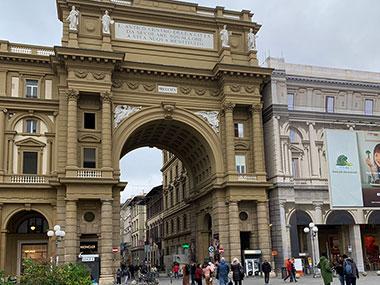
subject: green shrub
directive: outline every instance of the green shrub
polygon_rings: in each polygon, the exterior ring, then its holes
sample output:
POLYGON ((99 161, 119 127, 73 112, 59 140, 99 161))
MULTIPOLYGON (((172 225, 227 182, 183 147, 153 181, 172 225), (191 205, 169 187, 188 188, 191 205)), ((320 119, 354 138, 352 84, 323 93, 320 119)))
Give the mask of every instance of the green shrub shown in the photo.
POLYGON ((13 284, 14 285, 14 282, 11 281, 11 277, 10 276, 6 277, 5 278, 4 271, 0 271, 0 285, 9 285, 13 284))
POLYGON ((21 278, 21 284, 33 284, 56 285, 87 285, 91 284, 91 277, 89 268, 84 265, 80 263, 69 263, 62 265, 56 266, 49 262, 35 262, 29 259, 25 259, 23 263, 25 267, 24 272, 21 278))

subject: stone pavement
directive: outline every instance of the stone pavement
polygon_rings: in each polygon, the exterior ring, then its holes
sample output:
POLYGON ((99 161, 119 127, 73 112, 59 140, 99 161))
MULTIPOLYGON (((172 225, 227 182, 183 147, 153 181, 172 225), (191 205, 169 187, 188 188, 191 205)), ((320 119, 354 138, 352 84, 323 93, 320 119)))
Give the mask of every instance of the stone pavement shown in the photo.
MULTIPOLYGON (((380 276, 377 276, 375 272, 368 272, 368 276, 363 276, 361 275, 359 280, 357 280, 357 285, 373 285, 380 284, 380 276)), ((309 276, 302 277, 298 279, 297 285, 308 284, 318 284, 323 285, 323 281, 322 278, 313 278, 311 275, 309 276)), ((243 280, 242 285, 264 285, 264 279, 260 277, 248 277, 243 280)), ((275 277, 276 278, 271 278, 269 284, 272 285, 281 284, 285 284, 285 283, 281 278, 275 277)), ((160 278, 160 285, 171 285, 169 278, 160 278)), ((172 284, 175 285, 182 285, 182 279, 173 279, 172 284)), ((340 283, 338 278, 334 278, 332 285, 339 285, 340 283)), ((213 285, 218 285, 214 280, 213 285)), ((205 281, 203 280, 202 284, 205 285, 205 281)), ((290 282, 287 279, 286 283, 290 282)))

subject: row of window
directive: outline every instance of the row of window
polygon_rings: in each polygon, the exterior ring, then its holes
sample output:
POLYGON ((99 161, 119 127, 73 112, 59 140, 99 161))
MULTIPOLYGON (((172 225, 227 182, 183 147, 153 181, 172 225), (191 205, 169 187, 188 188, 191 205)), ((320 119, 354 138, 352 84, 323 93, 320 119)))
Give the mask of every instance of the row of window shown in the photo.
MULTIPOLYGON (((166 193, 165 197, 165 201, 166 209, 167 209, 174 206, 175 202, 178 203, 181 201, 180 196, 180 189, 181 188, 177 187, 174 189, 169 191, 169 193, 166 193), (170 196, 170 202, 169 199, 169 194, 170 196), (175 194, 175 199, 174 201, 174 196, 175 194), (174 194, 173 193, 174 191, 174 194)), ((186 181, 184 181, 181 186, 182 194, 182 200, 186 198, 186 181)))
MULTIPOLYGON (((325 111, 328 113, 334 113, 335 111, 335 97, 333 96, 326 96, 325 107, 325 111)), ((364 109, 365 115, 373 115, 373 111, 374 101, 371 99, 365 99, 364 109)), ((288 93, 288 110, 294 110, 294 94, 292 93, 288 93)))
MULTIPOLYGON (((187 214, 183 215, 183 230, 186 230, 187 228, 187 214)), ((171 232, 172 234, 175 233, 174 225, 175 225, 174 219, 173 218, 170 222, 171 232)), ((177 232, 180 232, 181 228, 180 224, 180 217, 177 217, 176 221, 177 225, 176 230, 177 228, 177 232)), ((166 234, 169 234, 169 221, 167 221, 166 224, 166 234)))

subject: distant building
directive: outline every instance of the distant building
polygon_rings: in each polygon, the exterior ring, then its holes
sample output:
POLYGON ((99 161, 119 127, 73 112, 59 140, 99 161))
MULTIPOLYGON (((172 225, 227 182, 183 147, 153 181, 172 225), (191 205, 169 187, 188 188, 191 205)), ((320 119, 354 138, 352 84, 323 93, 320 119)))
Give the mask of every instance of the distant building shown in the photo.
MULTIPOLYGON (((272 244, 272 250, 279 252, 275 257, 276 268, 284 267, 284 260, 291 257, 298 257, 304 260, 304 264, 308 265, 307 258, 312 257, 314 251, 315 261, 319 260, 320 253, 327 252, 331 261, 335 260, 337 256, 344 253, 352 255, 360 271, 374 269, 379 260, 380 212, 377 207, 359 206, 333 207, 331 198, 333 194, 328 192, 329 174, 326 138, 326 131, 339 131, 345 133, 358 132, 358 136, 367 136, 368 140, 380 142, 380 73, 329 68, 286 63, 283 58, 267 58, 267 66, 274 69, 270 83, 263 89, 263 114, 267 178, 275 186, 269 192, 272 244), (314 249, 311 243, 310 234, 305 234, 304 229, 311 221, 318 227, 314 249)), ((353 186, 348 184, 346 189, 338 194, 340 198, 350 195, 353 186)), ((355 140, 347 140, 341 143, 342 152, 355 143, 355 140)), ((380 193, 379 188, 369 186, 372 193, 380 193)), ((372 179, 369 171, 364 181, 372 179)), ((368 155, 372 157, 372 149, 368 155)), ((377 204, 380 199, 375 197, 377 204)), ((363 160, 363 166, 367 167, 363 160)))
POLYGON ((121 262, 125 264, 131 264, 131 251, 132 229, 132 215, 131 208, 130 204, 131 198, 129 198, 122 204, 121 209, 120 217, 121 221, 120 223, 121 227, 120 229, 121 247, 121 262))

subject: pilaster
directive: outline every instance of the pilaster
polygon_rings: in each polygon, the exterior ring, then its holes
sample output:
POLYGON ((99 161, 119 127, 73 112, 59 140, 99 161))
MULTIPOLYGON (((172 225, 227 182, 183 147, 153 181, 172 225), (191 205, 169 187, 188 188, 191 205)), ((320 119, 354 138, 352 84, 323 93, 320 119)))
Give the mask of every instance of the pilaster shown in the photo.
POLYGON ((309 135, 310 151, 311 171, 311 176, 314 177, 319 177, 319 170, 318 161, 319 161, 317 148, 315 144, 316 137, 315 128, 314 129, 315 123, 309 122, 305 123, 308 125, 309 129, 309 135))
POLYGON ((354 261, 355 261, 359 272, 363 272, 364 270, 363 252, 362 247, 362 242, 360 225, 356 224, 354 225, 349 225, 349 227, 350 245, 352 246, 352 251, 351 255, 354 261))
POLYGON ((223 105, 225 121, 226 139, 226 149, 227 167, 227 171, 230 172, 234 172, 236 171, 235 166, 235 157, 234 136, 234 129, 233 114, 233 110, 235 106, 232 102, 228 102, 223 105))
POLYGON ((259 239, 259 246, 261 250, 262 254, 262 259, 267 261, 270 262, 272 261, 271 248, 271 241, 269 224, 268 215, 268 205, 267 201, 257 201, 257 220, 259 239))
POLYGON ((228 257, 230 262, 236 257, 240 259, 241 256, 240 237, 239 212, 238 206, 238 202, 236 201, 229 201, 228 205, 229 221, 229 247, 230 245, 228 257))
POLYGON ((99 284, 113 284, 109 281, 113 281, 113 274, 112 270, 113 266, 113 256, 112 249, 113 245, 112 234, 113 229, 112 226, 112 199, 102 199, 101 202, 101 249, 100 251, 102 263, 100 275, 100 280, 99 284))
POLYGON ((72 89, 67 92, 68 107, 67 130, 67 168, 78 168, 77 159, 77 101, 79 97, 79 91, 72 89))
POLYGON ((1 237, 0 240, 0 269, 3 270, 4 270, 6 262, 6 242, 7 230, 1 230, 0 237, 1 237))
POLYGON ((102 108, 102 167, 105 168, 111 168, 112 163, 111 162, 112 153, 111 150, 112 141, 111 132, 112 128, 111 123, 111 112, 112 94, 109 92, 102 92, 101 94, 102 108))
POLYGON ((323 202, 313 202, 313 204, 315 208, 315 224, 319 225, 323 224, 323 217, 322 210, 323 202))
POLYGON ((261 179, 265 179, 265 169, 264 144, 263 137, 262 114, 262 104, 256 104, 251 106, 250 110, 253 128, 252 132, 253 138, 253 154, 254 166, 254 170, 257 176, 264 175, 261 179))
POLYGON ((66 199, 66 209, 65 230, 66 234, 64 240, 64 246, 65 258, 64 262, 76 262, 78 253, 77 254, 78 249, 77 244, 77 199, 66 199))

